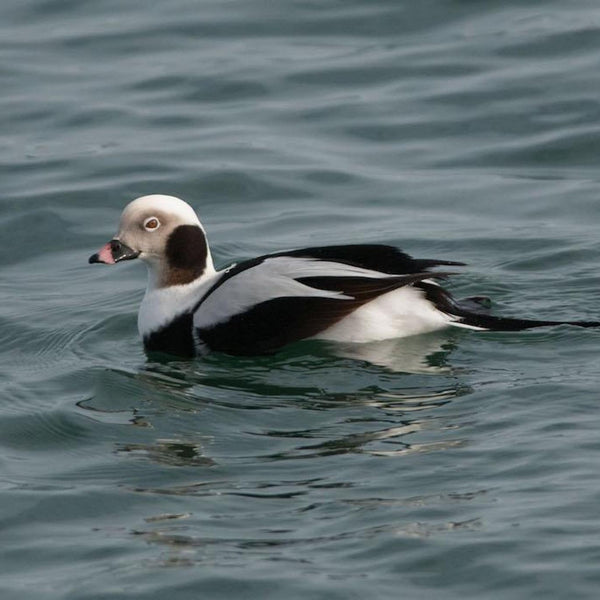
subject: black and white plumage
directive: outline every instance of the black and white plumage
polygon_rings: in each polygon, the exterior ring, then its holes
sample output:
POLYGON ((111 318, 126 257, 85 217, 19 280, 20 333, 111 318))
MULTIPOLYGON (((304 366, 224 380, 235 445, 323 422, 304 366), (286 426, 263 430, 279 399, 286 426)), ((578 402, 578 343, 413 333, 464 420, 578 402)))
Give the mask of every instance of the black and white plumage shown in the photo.
POLYGON ((266 255, 234 265, 222 271, 215 270, 204 230, 193 209, 179 198, 152 194, 136 199, 124 208, 117 236, 89 259, 90 263, 100 262, 109 264, 139 258, 148 265, 148 286, 138 314, 138 328, 147 350, 189 357, 212 350, 238 355, 254 355, 272 353, 293 342, 311 338, 360 343, 421 334, 450 326, 481 330, 508 331, 563 324, 591 327, 600 326, 600 322, 585 321, 571 322, 515 319, 492 316, 477 308, 477 302, 458 302, 434 280, 447 277, 461 263, 442 260, 415 259, 391 246, 369 244, 314 247, 266 255))

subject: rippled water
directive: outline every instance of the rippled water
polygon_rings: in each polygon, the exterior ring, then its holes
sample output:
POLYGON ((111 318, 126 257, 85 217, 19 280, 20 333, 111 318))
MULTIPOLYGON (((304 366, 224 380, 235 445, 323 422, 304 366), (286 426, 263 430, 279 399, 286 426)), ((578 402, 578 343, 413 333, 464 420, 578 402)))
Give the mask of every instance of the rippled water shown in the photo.
POLYGON ((237 359, 216 355, 193 362, 147 361, 137 337, 135 317, 146 278, 139 264, 91 268, 86 258, 112 235, 122 206, 137 195, 159 192, 183 196, 199 210, 219 265, 283 248, 352 241, 393 243, 418 256, 462 260, 471 265, 450 283, 456 294, 489 294, 498 313, 543 318, 598 319, 600 66, 600 8, 596 2, 345 1, 293 2, 173 0, 165 3, 55 0, 6 0, 0 9, 3 143, 0 147, 2 259, 0 285, 0 449, 0 590, 6 599, 178 598, 595 598, 600 582, 600 457, 598 391, 600 332, 565 327, 512 334, 443 333, 357 348, 303 343, 271 358, 237 359))

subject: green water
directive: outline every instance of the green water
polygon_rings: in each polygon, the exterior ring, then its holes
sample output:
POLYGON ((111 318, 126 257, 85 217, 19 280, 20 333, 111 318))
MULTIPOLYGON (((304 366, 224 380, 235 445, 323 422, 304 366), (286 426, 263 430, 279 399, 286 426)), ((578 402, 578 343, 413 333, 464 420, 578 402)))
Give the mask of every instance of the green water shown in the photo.
POLYGON ((508 335, 455 331, 357 348, 304 343, 272 358, 238 359, 216 355, 196 361, 148 362, 137 337, 136 314, 146 280, 141 265, 89 266, 86 258, 113 235, 122 206, 141 194, 166 193, 183 197, 199 211, 219 266, 275 250, 318 244, 381 242, 396 244, 415 256, 466 261, 470 265, 449 284, 456 295, 489 294, 497 314, 558 319, 598 319, 599 263, 600 6, 595 2, 344 1, 133 1, 5 0, 0 9, 0 111, 2 117, 0 224, 3 242, 0 284, 0 591, 3 599, 371 598, 462 599, 596 598, 600 580, 600 411, 598 400, 600 331, 564 327, 508 335))

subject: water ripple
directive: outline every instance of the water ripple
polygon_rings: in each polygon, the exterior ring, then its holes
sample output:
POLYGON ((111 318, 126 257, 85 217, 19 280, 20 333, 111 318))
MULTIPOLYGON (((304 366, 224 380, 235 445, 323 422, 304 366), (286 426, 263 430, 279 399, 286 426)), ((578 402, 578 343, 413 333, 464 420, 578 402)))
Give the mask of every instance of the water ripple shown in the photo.
POLYGON ((261 597, 311 598, 422 597, 472 598, 595 597, 598 587, 598 332, 567 327, 511 334, 456 332, 357 347, 306 343, 272 357, 242 359, 213 355, 199 361, 147 360, 136 332, 136 312, 146 281, 141 265, 89 266, 86 259, 113 235, 122 206, 133 197, 154 192, 180 195, 195 205, 206 227, 217 265, 225 265, 283 248, 353 242, 397 244, 415 256, 463 260, 471 266, 447 283, 458 296, 489 294, 498 313, 536 318, 596 319, 598 188, 596 141, 600 117, 597 93, 600 11, 594 2, 562 3, 421 1, 225 2, 120 3, 115 0, 7 0, 3 4, 0 70, 3 76, 0 223, 3 244, 0 283, 0 467, 3 591, 10 598, 187 597, 261 597))

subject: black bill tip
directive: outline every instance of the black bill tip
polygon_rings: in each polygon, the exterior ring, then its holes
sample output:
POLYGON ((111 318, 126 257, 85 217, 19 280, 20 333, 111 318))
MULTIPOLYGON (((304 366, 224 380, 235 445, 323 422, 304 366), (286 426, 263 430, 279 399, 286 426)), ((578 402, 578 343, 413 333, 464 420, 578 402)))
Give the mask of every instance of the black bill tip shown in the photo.
POLYGON ((140 252, 131 248, 117 239, 114 239, 107 243, 95 254, 90 257, 88 261, 91 264, 95 263, 114 264, 119 261, 136 259, 139 256, 140 252))

